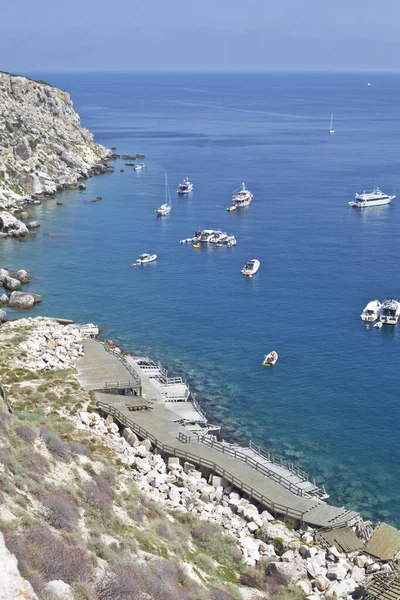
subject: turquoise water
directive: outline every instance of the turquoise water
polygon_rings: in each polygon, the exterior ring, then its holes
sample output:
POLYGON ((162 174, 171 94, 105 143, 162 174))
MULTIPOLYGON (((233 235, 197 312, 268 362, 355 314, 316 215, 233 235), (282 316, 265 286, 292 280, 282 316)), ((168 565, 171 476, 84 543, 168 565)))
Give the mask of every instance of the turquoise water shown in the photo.
POLYGON ((364 514, 400 525, 399 492, 399 328, 386 327, 379 331, 365 327, 358 316, 369 299, 400 296, 398 269, 400 212, 398 203, 361 212, 347 206, 355 192, 379 184, 387 193, 400 187, 399 141, 400 137, 400 77, 369 75, 86 75, 56 74, 41 77, 70 92, 83 122, 105 146, 116 145, 120 153, 144 152, 148 169, 138 174, 117 161, 115 173, 90 179, 85 192, 63 192, 63 207, 50 200, 30 212, 42 225, 36 238, 24 243, 6 240, 1 243, 1 266, 28 268, 37 278, 30 286, 43 295, 44 301, 33 313, 97 322, 126 349, 162 359, 174 373, 186 376, 214 420, 224 425, 224 436, 260 442, 298 463, 325 484, 333 502, 360 510, 364 514), (237 247, 195 249, 178 243, 199 228, 220 228, 237 236, 237 247), (250 208, 234 213, 225 212, 232 192, 244 180, 255 196, 250 208), (171 217, 157 220, 152 211, 164 201, 164 169, 168 170, 173 202, 171 217), (240 270, 249 257, 261 260, 260 272, 251 280, 242 278, 240 270), (129 268, 141 252, 157 252, 159 260, 142 268, 129 268), (189 198, 176 197, 175 188, 186 175, 196 186, 189 198), (274 348, 280 357, 275 369, 262 369, 259 361, 274 348), (332 109, 336 135, 327 134, 332 109), (103 201, 92 205, 88 199, 102 195, 103 201))

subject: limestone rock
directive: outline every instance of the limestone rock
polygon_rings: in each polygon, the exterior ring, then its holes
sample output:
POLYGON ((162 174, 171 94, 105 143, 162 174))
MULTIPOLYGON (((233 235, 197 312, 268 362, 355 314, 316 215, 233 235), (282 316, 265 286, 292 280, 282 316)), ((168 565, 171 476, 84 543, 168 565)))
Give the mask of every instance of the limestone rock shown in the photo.
POLYGON ((21 282, 17 279, 7 276, 3 281, 3 287, 10 291, 19 290, 21 287, 21 282))
POLYGON ((2 597, 8 600, 38 600, 38 599, 30 583, 22 578, 19 571, 16 557, 10 553, 5 544, 3 533, 0 533, 0 578, 1 586, 0 593, 2 597))
POLYGON ((47 599, 48 598, 51 600, 74 600, 74 594, 70 585, 60 580, 54 580, 47 583, 44 589, 47 599))
POLYGON ((11 275, 22 283, 27 283, 31 281, 33 279, 32 278, 25 269, 21 269, 11 275))
POLYGON ((8 296, 5 294, 1 294, 0 297, 0 306, 9 304, 8 303, 8 296))
MULTIPOLYGON (((27 236, 29 232, 26 226, 9 212, 3 211, 0 214, 0 231, 1 233, 11 237, 23 237, 27 236)), ((0 208, 1 206, 1 201, 2 191, 0 191, 0 208)), ((1 72, 0 74, 0 81, 1 79, 1 72)))
POLYGON ((27 224, 27 228, 30 230, 35 229, 40 227, 40 223, 37 221, 32 221, 27 224))
POLYGON ((9 306, 12 308, 23 309, 27 309, 32 308, 35 301, 34 297, 31 295, 23 292, 13 291, 9 298, 9 306))
POLYGON ((267 572, 271 575, 275 576, 281 584, 285 585, 289 585, 299 580, 307 578, 307 573, 305 568, 298 563, 271 562, 268 566, 267 572))
POLYGON ((9 271, 5 269, 1 268, 0 269, 0 283, 2 284, 5 278, 9 276, 9 271))
POLYGON ((7 315, 5 311, 1 309, 0 310, 0 323, 3 323, 7 321, 7 315))
POLYGON ((327 577, 323 575, 319 575, 319 576, 315 578, 315 586, 318 590, 323 592, 327 590, 331 584, 331 582, 327 577))

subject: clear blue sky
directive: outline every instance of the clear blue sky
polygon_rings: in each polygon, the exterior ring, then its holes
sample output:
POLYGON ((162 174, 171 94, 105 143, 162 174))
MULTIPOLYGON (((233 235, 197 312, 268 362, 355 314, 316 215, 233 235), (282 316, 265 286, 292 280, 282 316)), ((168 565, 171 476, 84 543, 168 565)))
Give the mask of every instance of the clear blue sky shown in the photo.
POLYGON ((376 71, 398 71, 400 52, 400 0, 113 0, 2 0, 0 27, 0 69, 13 72, 44 71, 124 71, 205 70, 256 71, 271 70, 376 71))

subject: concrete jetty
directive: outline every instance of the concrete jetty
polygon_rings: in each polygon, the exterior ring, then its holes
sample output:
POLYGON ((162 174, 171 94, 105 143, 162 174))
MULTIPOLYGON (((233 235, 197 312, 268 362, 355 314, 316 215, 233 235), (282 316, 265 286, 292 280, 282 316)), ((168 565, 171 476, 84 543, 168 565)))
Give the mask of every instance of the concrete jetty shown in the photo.
MULTIPOLYGON (((318 497, 310 497, 300 479, 294 480, 290 471, 285 476, 282 470, 270 468, 272 464, 255 452, 238 455, 244 449, 236 448, 236 457, 233 452, 221 451, 220 443, 212 441, 212 437, 197 433, 191 429, 185 416, 200 427, 203 416, 190 402, 170 401, 162 392, 162 386, 154 385, 153 378, 148 376, 148 369, 141 368, 142 358, 124 356, 118 352, 112 354, 106 350, 104 345, 92 339, 84 341, 85 355, 76 362, 78 378, 84 389, 96 391, 97 408, 104 414, 111 415, 124 427, 130 427, 140 438, 148 438, 159 451, 167 456, 176 456, 201 468, 205 475, 219 475, 253 501, 266 508, 278 518, 283 518, 297 525, 304 523, 316 527, 327 527, 339 525, 352 525, 361 520, 359 513, 330 505, 318 497), (110 380, 132 383, 125 389, 121 388, 122 393, 107 393, 105 384, 110 380), (134 405, 140 391, 142 410, 136 410, 134 405)), ((182 385, 182 381, 175 384, 182 385)))

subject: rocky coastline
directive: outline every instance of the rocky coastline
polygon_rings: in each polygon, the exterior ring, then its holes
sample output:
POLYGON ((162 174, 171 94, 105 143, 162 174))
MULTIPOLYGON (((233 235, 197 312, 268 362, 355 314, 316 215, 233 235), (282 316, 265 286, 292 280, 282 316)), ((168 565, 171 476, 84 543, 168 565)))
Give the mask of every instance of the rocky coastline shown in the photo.
MULTIPOLYGON (((272 580, 279 586, 289 586, 300 591, 309 600, 350 600, 356 589, 377 574, 393 573, 394 567, 390 561, 374 558, 361 550, 346 553, 334 546, 321 545, 315 529, 304 526, 296 532, 290 524, 278 520, 266 510, 261 510, 220 477, 214 476, 206 477, 195 465, 172 456, 163 456, 147 438, 141 439, 129 428, 122 428, 111 417, 103 418, 96 410, 79 410, 74 419, 74 427, 77 432, 94 435, 112 449, 125 475, 134 482, 140 492, 167 513, 185 518, 195 518, 218 526, 229 539, 233 538, 247 568, 240 577, 241 584, 264 590, 262 586, 272 580)), ((56 372, 72 369, 84 351, 79 326, 73 324, 65 326, 52 319, 38 317, 15 320, 3 325, 0 330, 3 341, 14 331, 27 331, 27 336, 17 344, 10 366, 18 371, 26 367, 31 373, 56 372)), ((366 532, 365 528, 353 527, 354 533, 361 538, 366 532)))
POLYGON ((30 204, 40 204, 45 197, 52 197, 62 189, 85 189, 83 180, 94 175, 111 172, 115 169, 107 163, 114 158, 112 152, 94 141, 93 134, 81 126, 79 115, 75 112, 69 94, 46 83, 32 80, 22 76, 0 72, 0 235, 21 238, 29 236, 29 229, 20 219, 17 213, 30 204))

